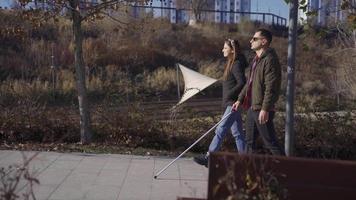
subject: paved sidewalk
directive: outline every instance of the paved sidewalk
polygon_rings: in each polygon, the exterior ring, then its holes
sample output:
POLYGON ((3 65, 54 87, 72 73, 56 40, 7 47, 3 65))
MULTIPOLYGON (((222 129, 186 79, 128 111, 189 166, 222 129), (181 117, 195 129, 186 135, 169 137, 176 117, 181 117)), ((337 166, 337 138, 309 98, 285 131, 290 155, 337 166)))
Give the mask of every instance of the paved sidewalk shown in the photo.
MULTIPOLYGON (((6 167, 11 164, 17 163, 21 164, 23 160, 23 153, 27 157, 39 153, 30 164, 30 169, 40 181, 40 185, 35 185, 35 195, 37 200, 80 200, 78 199, 97 200, 176 200, 177 196, 184 197, 190 197, 207 198, 207 186, 208 170, 204 167, 198 165, 193 162, 191 158, 182 158, 172 165, 156 179, 153 178, 155 174, 174 158, 145 156, 122 155, 116 154, 95 154, 73 153, 39 152, 0 151, 0 167, 6 167)), ((25 184, 21 183, 19 187, 23 192, 25 184)))

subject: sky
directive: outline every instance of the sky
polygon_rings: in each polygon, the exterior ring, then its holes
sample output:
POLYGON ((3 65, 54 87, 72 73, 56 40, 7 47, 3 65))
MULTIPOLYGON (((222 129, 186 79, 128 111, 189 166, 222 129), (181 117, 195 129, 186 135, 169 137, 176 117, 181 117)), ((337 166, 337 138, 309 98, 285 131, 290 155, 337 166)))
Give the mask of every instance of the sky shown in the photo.
POLYGON ((287 19, 288 22, 289 12, 289 8, 288 4, 286 4, 284 0, 251 0, 251 11, 254 12, 267 12, 278 15, 287 19))
MULTIPOLYGON (((287 19, 288 22, 289 8, 287 4, 286 4, 284 0, 251 0, 251 11, 254 12, 269 12, 278 15, 287 19)), ((3 7, 9 7, 10 3, 13 0, 0 0, 0 6, 3 7)))
POLYGON ((3 7, 10 7, 8 6, 12 3, 9 3, 13 0, 0 0, 0 6, 3 7))

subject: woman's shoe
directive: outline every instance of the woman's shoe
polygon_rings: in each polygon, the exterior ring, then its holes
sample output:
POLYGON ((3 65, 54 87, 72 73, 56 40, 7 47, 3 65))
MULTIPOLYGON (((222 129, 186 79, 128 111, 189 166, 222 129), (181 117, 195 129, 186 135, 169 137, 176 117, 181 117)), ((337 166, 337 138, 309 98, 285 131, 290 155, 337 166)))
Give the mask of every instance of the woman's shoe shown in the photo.
POLYGON ((201 155, 193 158, 195 159, 194 160, 197 164, 202 165, 206 167, 208 167, 208 157, 205 155, 201 155))

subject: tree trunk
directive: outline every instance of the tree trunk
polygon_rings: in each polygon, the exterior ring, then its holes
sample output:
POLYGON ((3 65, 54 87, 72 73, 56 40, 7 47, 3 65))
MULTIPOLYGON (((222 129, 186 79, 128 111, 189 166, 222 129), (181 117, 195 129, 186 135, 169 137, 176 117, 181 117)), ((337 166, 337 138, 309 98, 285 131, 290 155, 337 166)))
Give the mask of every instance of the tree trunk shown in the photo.
POLYGON ((71 10, 73 27, 74 43, 75 65, 76 75, 76 79, 78 95, 79 106, 80 116, 80 129, 81 143, 84 144, 90 143, 92 136, 90 124, 90 118, 89 105, 87 96, 85 76, 84 60, 83 57, 82 46, 83 38, 81 26, 81 21, 82 21, 79 10, 79 0, 70 0, 71 7, 76 10, 71 10))
POLYGON ((189 19, 189 26, 195 26, 197 23, 196 15, 195 14, 195 10, 192 8, 190 16, 192 17, 189 19))

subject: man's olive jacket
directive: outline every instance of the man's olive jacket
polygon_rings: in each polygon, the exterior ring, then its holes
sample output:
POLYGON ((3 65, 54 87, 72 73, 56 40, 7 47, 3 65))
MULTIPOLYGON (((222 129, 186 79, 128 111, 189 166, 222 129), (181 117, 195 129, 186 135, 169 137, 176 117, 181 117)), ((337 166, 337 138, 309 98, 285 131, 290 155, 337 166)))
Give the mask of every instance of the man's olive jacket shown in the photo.
MULTIPOLYGON (((278 99, 280 91, 281 83, 281 68, 278 57, 274 49, 268 48, 263 52, 261 56, 258 60, 256 65, 254 78, 252 83, 251 104, 253 110, 261 110, 270 111, 274 109, 274 106, 278 99)), ((249 78, 242 91, 239 96, 238 100, 242 104, 244 99, 247 94, 248 89, 249 85, 249 78)), ((252 66, 250 70, 252 72, 252 66)), ((251 67, 253 64, 251 62, 251 67)))

